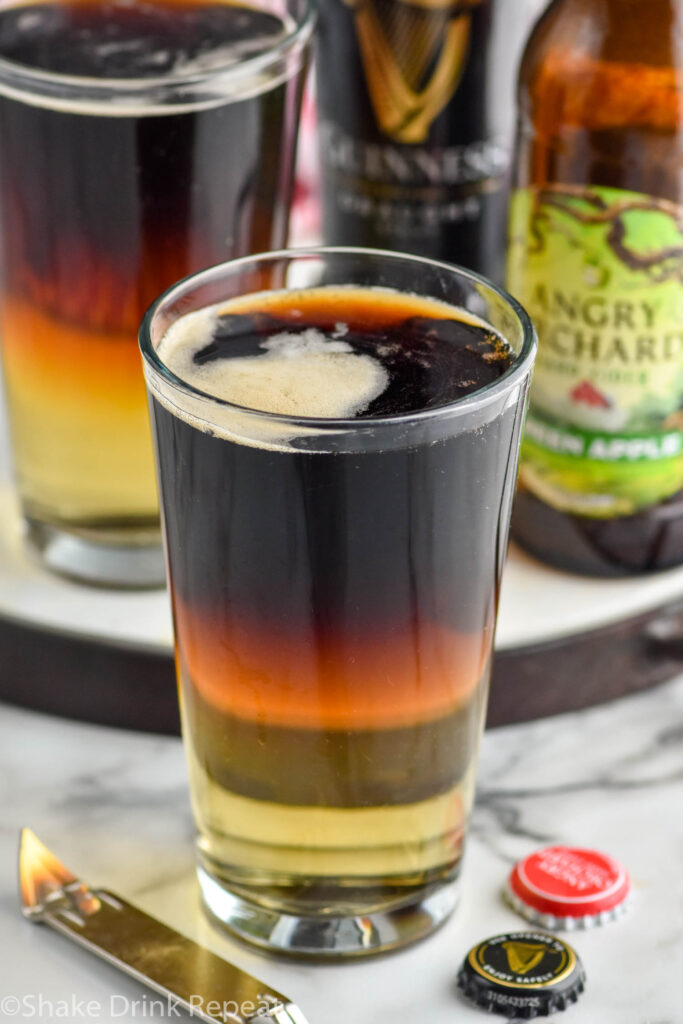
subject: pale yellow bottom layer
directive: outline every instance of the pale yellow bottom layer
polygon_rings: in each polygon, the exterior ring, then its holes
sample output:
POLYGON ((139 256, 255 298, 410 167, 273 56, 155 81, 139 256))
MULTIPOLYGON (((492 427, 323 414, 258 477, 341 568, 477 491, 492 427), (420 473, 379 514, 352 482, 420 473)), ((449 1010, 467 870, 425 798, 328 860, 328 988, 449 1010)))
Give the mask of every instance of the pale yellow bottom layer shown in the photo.
POLYGON ((15 468, 22 500, 28 513, 52 524, 94 524, 102 520, 153 519, 158 513, 151 434, 141 362, 134 335, 102 335, 43 317, 35 310, 8 301, 1 320, 4 355, 4 373, 15 468))
POLYGON ((417 883, 422 876, 451 871, 461 856, 463 839, 474 791, 474 761, 462 782, 448 792, 417 803, 355 808, 290 806, 252 799, 227 791, 209 779, 190 750, 188 754, 191 790, 195 815, 200 834, 200 849, 220 870, 221 876, 257 886, 289 886, 342 879, 363 886, 385 882, 391 886, 417 883))

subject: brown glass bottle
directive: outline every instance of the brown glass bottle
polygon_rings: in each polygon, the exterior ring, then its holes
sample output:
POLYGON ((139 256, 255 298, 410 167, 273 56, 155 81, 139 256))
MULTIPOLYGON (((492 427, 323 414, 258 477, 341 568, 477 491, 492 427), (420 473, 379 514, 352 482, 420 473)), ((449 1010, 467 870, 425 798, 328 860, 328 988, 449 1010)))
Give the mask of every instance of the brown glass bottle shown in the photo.
POLYGON ((683 2, 679 0, 553 0, 533 32, 521 64, 515 190, 511 216, 508 287, 527 307, 538 326, 540 344, 512 531, 521 546, 549 563, 580 573, 611 576, 652 572, 683 563, 683 118, 683 2))

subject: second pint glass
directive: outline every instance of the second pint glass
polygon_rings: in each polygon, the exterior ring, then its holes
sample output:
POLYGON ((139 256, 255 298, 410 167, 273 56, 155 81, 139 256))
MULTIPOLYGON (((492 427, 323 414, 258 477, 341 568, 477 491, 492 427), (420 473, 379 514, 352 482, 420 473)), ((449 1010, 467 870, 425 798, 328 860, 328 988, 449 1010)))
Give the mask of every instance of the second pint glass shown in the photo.
POLYGON ((299 97, 313 17, 307 0, 263 0, 259 6, 203 2, 86 3, 3 4, 0 21, 0 325, 7 403, 16 475, 28 536, 49 567, 83 580, 124 585, 161 584, 163 575, 152 449, 136 336, 141 315, 157 294, 179 277, 225 259, 286 243, 299 97))

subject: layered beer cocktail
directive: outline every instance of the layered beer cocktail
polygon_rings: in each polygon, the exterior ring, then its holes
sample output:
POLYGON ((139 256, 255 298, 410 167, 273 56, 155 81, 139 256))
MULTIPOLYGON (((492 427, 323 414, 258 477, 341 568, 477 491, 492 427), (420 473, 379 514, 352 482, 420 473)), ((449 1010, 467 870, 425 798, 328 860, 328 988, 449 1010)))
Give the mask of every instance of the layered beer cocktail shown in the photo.
POLYGON ((307 0, 263 0, 263 5, 157 0, 137 4, 116 0, 6 4, 0 14, 0 326, 7 401, 17 482, 29 536, 51 568, 93 582, 133 585, 163 582, 157 498, 145 392, 136 341, 138 324, 149 303, 176 279, 215 262, 285 243, 295 146, 298 102, 312 18, 307 0))
POLYGON ((475 760, 485 709, 498 595, 525 393, 533 355, 533 333, 521 310, 481 280, 432 262, 360 251, 325 250, 234 262, 188 279, 162 297, 143 325, 142 340, 157 449, 184 731, 199 838, 200 877, 204 898, 214 915, 255 941, 297 952, 351 954, 401 944, 429 931, 453 906, 473 792, 475 760))

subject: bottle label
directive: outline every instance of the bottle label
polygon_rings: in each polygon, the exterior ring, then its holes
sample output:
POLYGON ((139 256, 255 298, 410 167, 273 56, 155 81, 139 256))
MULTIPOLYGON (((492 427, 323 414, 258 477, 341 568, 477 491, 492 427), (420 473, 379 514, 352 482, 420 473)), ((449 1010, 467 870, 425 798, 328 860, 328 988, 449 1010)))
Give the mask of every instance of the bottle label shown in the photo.
POLYGON ((539 347, 519 479, 542 500, 560 510, 597 518, 623 517, 663 501, 683 487, 683 207, 664 200, 614 188, 554 185, 520 190, 512 197, 508 287, 530 313, 539 331, 539 347))

